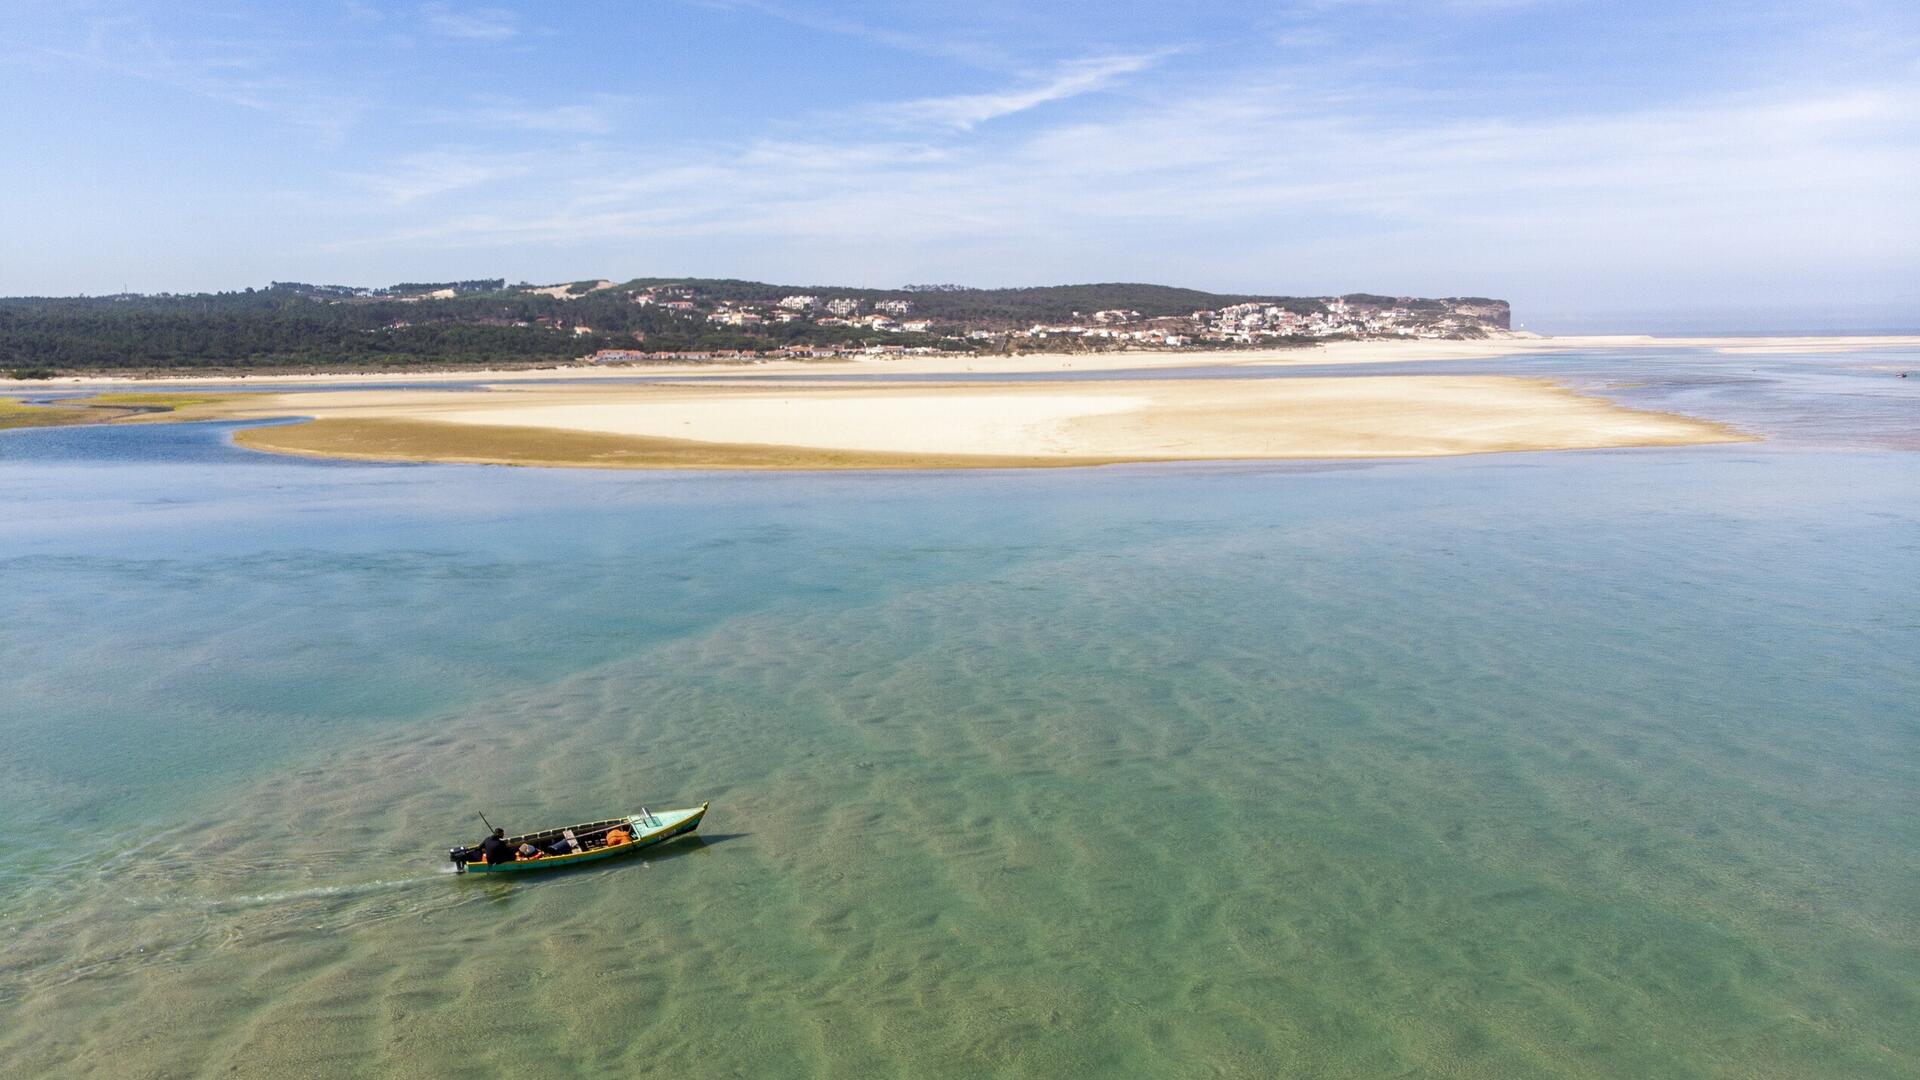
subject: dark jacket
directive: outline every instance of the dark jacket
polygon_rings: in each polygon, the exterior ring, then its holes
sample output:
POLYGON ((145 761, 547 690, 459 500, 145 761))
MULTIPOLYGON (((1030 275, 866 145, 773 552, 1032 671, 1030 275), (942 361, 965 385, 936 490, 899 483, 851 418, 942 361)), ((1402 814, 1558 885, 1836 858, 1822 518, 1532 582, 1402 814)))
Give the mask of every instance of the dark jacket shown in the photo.
POLYGON ((487 865, 515 861, 514 848, 505 839, 495 836, 488 836, 480 846, 480 851, 487 865))

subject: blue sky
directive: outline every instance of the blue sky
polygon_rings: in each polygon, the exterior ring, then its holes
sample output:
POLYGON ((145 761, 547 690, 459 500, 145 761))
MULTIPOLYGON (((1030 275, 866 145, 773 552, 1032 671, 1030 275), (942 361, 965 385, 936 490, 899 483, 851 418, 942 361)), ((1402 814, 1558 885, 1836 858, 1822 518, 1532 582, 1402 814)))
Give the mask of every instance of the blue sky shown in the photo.
POLYGON ((1920 6, 1909 2, 1665 3, 1493 0, 1051 4, 666 0, 529 4, 0 1, 0 294, 226 289, 278 279, 368 284, 492 275, 536 281, 684 274, 807 283, 999 285, 1136 279, 1232 291, 1496 294, 1548 326, 1688 317, 1776 325, 1920 325, 1920 6))

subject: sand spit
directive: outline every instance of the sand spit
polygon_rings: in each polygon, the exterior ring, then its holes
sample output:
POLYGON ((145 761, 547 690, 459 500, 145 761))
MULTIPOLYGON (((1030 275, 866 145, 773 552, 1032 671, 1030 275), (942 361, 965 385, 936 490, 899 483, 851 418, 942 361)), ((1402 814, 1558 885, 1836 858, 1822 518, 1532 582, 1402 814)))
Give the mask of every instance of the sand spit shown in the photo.
POLYGON ((266 395, 214 405, 204 414, 232 417, 307 416, 311 423, 249 429, 235 436, 240 445, 277 452, 367 459, 603 467, 758 469, 1033 467, 1166 461, 1406 457, 1510 451, 1720 443, 1751 438, 1721 424, 1628 408, 1542 380, 1500 376, 1393 376, 1251 380, 1105 381, 1081 384, 794 384, 775 386, 716 383, 567 387, 521 384, 474 392, 387 390, 266 395))
POLYGON ((20 382, 0 378, 0 390, 142 385, 173 387, 209 384, 316 386, 370 382, 431 385, 444 383, 580 381, 662 374, 691 379, 788 374, 827 375, 839 373, 932 375, 974 373, 1024 374, 1075 371, 1125 371, 1203 367, 1340 365, 1521 357, 1591 349, 1650 348, 1700 348, 1730 354, 1833 352, 1920 347, 1920 336, 1734 337, 1669 338, 1633 335, 1548 337, 1519 333, 1509 337, 1469 341, 1433 340, 1341 341, 1300 348, 1080 353, 1041 353, 1007 356, 854 357, 824 360, 780 360, 726 363, 677 363, 470 370, 159 376, 82 376, 20 382))

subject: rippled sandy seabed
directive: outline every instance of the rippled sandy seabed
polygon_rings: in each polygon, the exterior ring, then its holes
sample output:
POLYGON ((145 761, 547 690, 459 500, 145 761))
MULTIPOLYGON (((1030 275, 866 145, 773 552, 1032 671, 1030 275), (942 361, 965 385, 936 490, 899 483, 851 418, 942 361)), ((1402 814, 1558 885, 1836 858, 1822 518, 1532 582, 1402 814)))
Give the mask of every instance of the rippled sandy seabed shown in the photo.
POLYGON ((1796 435, 1772 443, 1375 464, 1140 467, 1066 472, 713 476, 302 463, 228 449, 218 426, 30 433, 1 442, 0 640, 0 1071, 10 1076, 1007 1076, 1908 1077, 1920 1070, 1920 720, 1920 458, 1884 436, 1913 401, 1864 378, 1824 429, 1760 389, 1671 387, 1707 417, 1796 435), (476 809, 515 829, 713 800, 700 840, 551 878, 455 879, 443 849, 480 836, 476 809))

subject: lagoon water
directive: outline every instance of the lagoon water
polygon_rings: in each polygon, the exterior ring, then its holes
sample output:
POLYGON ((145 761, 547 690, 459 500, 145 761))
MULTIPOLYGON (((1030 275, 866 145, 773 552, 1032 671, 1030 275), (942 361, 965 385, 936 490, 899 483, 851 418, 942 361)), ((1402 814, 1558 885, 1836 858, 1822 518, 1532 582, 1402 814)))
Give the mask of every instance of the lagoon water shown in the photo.
POLYGON ((10 1076, 985 1076, 1912 1077, 1920 1068, 1920 380, 1894 378, 1912 354, 1730 358, 1640 353, 1572 357, 1569 375, 1641 406, 1681 408, 1769 435, 1761 444, 1412 461, 907 474, 721 475, 314 463, 233 450, 221 425, 47 430, 0 435, 0 1072, 10 1076), (480 838, 479 810, 511 830, 713 800, 700 839, 550 879, 454 878, 444 849, 480 838))

